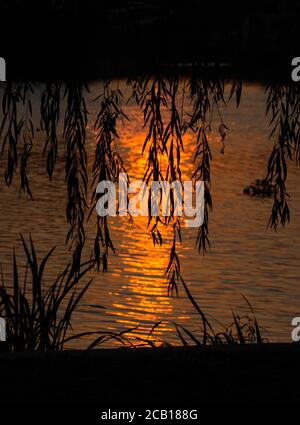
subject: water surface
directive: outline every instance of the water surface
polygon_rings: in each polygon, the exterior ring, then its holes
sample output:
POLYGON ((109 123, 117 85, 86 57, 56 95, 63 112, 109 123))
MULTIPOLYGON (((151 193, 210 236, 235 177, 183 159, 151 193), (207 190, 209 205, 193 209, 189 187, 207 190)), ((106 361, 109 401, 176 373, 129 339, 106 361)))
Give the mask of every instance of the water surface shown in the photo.
MULTIPOLYGON (((195 247, 197 230, 190 228, 183 229, 183 241, 180 251, 182 273, 193 294, 210 319, 226 323, 231 322, 231 309, 243 314, 249 311, 240 294, 245 295, 251 303, 261 324, 265 329, 265 335, 272 341, 290 341, 291 319, 300 314, 299 262, 300 258, 299 172, 293 164, 289 165, 288 189, 291 196, 291 224, 275 232, 266 228, 272 204, 272 199, 256 199, 243 195, 244 186, 263 176, 272 144, 268 137, 268 121, 265 117, 265 101, 264 88, 258 85, 244 85, 241 106, 237 109, 233 104, 221 110, 224 120, 230 129, 225 144, 225 154, 220 153, 221 145, 217 131, 213 131, 210 141, 213 155, 212 168, 212 183, 213 211, 210 217, 210 232, 211 248, 206 256, 199 255, 195 247)), ((107 273, 95 274, 93 282, 79 310, 74 317, 75 330, 106 330, 119 331, 137 326, 136 335, 145 337, 155 322, 163 321, 156 333, 157 337, 172 343, 179 343, 172 321, 176 321, 197 333, 199 319, 179 286, 179 297, 167 295, 167 284, 163 274, 168 261, 171 237, 171 231, 166 231, 163 246, 154 248, 143 218, 136 218, 132 224, 128 218, 111 218, 112 236, 117 250, 116 255, 109 255, 109 269, 107 273), (104 306, 104 311, 96 306, 104 306)), ((9 279, 12 247, 16 247, 18 256, 22 253, 19 237, 20 231, 25 236, 31 233, 41 257, 53 246, 58 246, 51 262, 50 277, 62 269, 70 255, 64 245, 66 232, 65 209, 64 158, 61 150, 53 181, 49 182, 45 174, 41 152, 43 141, 43 133, 37 132, 38 148, 34 151, 31 160, 30 173, 34 202, 29 200, 23 195, 19 198, 17 181, 8 189, 1 180, 1 222, 0 257, 5 277, 9 279)), ((142 113, 134 103, 124 104, 124 111, 131 119, 125 126, 119 125, 120 140, 118 146, 131 180, 142 177, 146 159, 141 153, 146 132, 143 128, 142 113)), ((184 177, 190 179, 193 172, 192 156, 195 143, 195 135, 189 133, 184 140, 185 150, 182 158, 184 177)), ((91 123, 87 130, 87 148, 89 163, 92 164, 95 145, 95 134, 91 123)), ((94 234, 94 219, 87 226, 88 241, 86 256, 91 245, 94 234)), ((96 113, 96 104, 88 101, 88 108, 92 119, 96 113)), ((89 99, 95 97, 96 84, 89 99)))

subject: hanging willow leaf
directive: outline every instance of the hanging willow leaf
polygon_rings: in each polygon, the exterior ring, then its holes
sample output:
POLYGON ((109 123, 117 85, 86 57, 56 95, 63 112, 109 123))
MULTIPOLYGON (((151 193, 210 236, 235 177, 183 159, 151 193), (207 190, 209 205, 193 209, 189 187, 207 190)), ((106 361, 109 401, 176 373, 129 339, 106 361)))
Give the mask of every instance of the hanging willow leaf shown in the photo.
POLYGON ((270 155, 267 167, 267 175, 265 181, 266 186, 273 185, 274 189, 274 197, 272 211, 270 216, 268 225, 276 230, 280 223, 283 227, 290 219, 290 212, 288 203, 289 195, 286 188, 287 170, 287 160, 295 160, 299 165, 300 155, 300 124, 299 120, 300 112, 300 88, 296 85, 290 85, 272 84, 266 87, 267 101, 266 114, 270 116, 271 137, 275 138, 273 149, 270 155))
POLYGON ((53 173, 55 165, 57 158, 58 144, 57 137, 57 128, 59 120, 60 112, 61 90, 61 82, 52 83, 50 82, 46 84, 46 87, 41 96, 41 104, 40 108, 41 118, 41 127, 46 133, 46 138, 43 153, 44 158, 46 158, 47 170, 48 175, 51 180, 53 173))
MULTIPOLYGON (((98 113, 94 127, 97 142, 95 152, 95 157, 93 167, 93 177, 92 188, 93 190, 91 204, 91 214, 95 209, 99 196, 96 192, 96 188, 99 183, 104 180, 109 180, 113 182, 117 181, 120 172, 126 172, 123 161, 117 150, 116 141, 119 138, 116 127, 118 119, 123 122, 129 118, 122 112, 120 103, 123 95, 119 89, 112 89, 110 81, 105 81, 103 93, 95 99, 100 105, 100 109, 98 113)), ((107 257, 109 249, 115 252, 114 246, 110 236, 107 216, 101 217, 97 215, 97 231, 94 243, 94 255, 99 270, 102 259, 103 267, 104 271, 107 267, 107 257), (104 252, 101 256, 101 245, 104 249, 104 252)))
POLYGON ((67 191, 68 195, 66 212, 67 220, 70 225, 70 228, 67 237, 67 241, 71 241, 71 245, 73 249, 73 270, 76 275, 80 270, 81 255, 85 240, 85 232, 84 225, 85 211, 87 207, 87 200, 86 202, 88 181, 87 170, 87 160, 85 146, 87 118, 88 113, 83 95, 84 86, 79 83, 73 82, 67 84, 65 90, 65 95, 67 102, 64 123, 64 132, 66 151, 66 175, 67 191))
POLYGON ((4 175, 6 184, 10 186, 18 164, 18 150, 22 128, 23 128, 24 122, 23 118, 18 113, 18 106, 22 101, 22 86, 9 81, 6 83, 2 101, 2 108, 3 116, 0 131, 0 137, 2 141, 1 150, 1 160, 4 156, 6 160, 6 167, 4 175))

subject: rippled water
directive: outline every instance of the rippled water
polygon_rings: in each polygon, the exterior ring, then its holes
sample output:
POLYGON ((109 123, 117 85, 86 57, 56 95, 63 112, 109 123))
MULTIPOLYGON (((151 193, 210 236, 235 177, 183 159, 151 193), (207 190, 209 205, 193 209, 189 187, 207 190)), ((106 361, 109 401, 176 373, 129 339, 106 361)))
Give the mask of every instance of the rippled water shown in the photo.
MULTIPOLYGON (((210 319, 228 323, 231 319, 231 309, 241 313, 249 312, 241 296, 242 293, 249 299, 261 324, 265 329, 265 335, 272 341, 290 341, 291 319, 300 314, 299 262, 300 258, 300 214, 299 170, 291 163, 289 169, 288 188, 291 195, 291 223, 284 229, 279 229, 276 233, 266 228, 272 203, 271 199, 256 199, 243 195, 243 187, 257 178, 263 178, 267 159, 272 145, 268 138, 268 122, 265 116, 265 103, 264 88, 257 85, 246 85, 243 90, 242 102, 237 110, 233 104, 222 110, 224 120, 229 128, 224 155, 220 153, 220 142, 217 132, 213 132, 210 142, 213 154, 212 179, 213 211, 210 218, 210 230, 211 248, 206 256, 199 255, 195 249, 196 229, 188 228, 183 229, 183 241, 180 254, 183 275, 193 294, 210 319)), ((168 261, 168 253, 171 233, 166 230, 164 246, 154 248, 145 225, 145 219, 137 218, 132 225, 127 218, 111 218, 112 237, 118 250, 116 256, 109 255, 109 272, 94 275, 94 280, 79 310, 74 317, 76 330, 110 330, 119 331, 140 325, 136 333, 144 338, 156 321, 164 321, 155 334, 172 343, 179 343, 171 321, 176 321, 191 330, 197 330, 198 317, 180 287, 179 297, 168 296, 166 280, 162 276, 168 261), (104 311, 96 306, 104 306, 104 311)), ((9 279, 12 247, 16 247, 18 256, 22 251, 18 236, 21 231, 25 236, 31 233, 40 255, 44 255, 53 245, 57 246, 48 271, 50 277, 63 268, 69 255, 64 245, 67 228, 65 220, 65 194, 63 153, 57 165, 53 183, 47 180, 39 147, 32 155, 30 170, 34 203, 22 196, 19 201, 17 181, 9 189, 1 183, 1 221, 0 258, 5 277, 9 279)), ((135 104, 124 105, 124 110, 131 120, 119 129, 120 136, 119 147, 131 179, 139 178, 143 175, 145 160, 141 153, 145 132, 142 123, 142 113, 135 104)), ((195 137, 191 133, 185 139, 185 152, 182 158, 185 178, 191 178, 193 170, 192 156, 195 137)), ((87 148, 90 164, 93 159, 95 138, 92 126, 87 129, 87 148)), ((90 243, 93 238, 93 219, 86 227, 90 243)), ((88 101, 88 108, 93 118, 96 112, 96 105, 88 101)), ((40 147, 43 141, 41 133, 36 133, 40 147)))

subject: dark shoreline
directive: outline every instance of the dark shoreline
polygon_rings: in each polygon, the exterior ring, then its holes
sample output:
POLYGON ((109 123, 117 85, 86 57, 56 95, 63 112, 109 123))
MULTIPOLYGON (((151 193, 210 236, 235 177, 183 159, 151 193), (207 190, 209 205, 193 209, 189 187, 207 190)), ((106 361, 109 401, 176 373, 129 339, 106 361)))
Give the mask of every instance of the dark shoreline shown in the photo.
POLYGON ((81 79, 86 81, 101 78, 117 78, 142 74, 160 73, 163 69, 179 64, 195 64, 197 69, 199 64, 213 62, 217 64, 226 63, 232 66, 230 78, 238 77, 247 80, 291 82, 291 59, 299 54, 298 42, 299 38, 298 24, 300 17, 300 8, 298 2, 284 2, 280 0, 271 0, 265 3, 258 0, 254 0, 245 7, 237 7, 235 2, 229 1, 219 4, 189 0, 179 4, 170 1, 116 0, 97 2, 90 0, 72 2, 65 0, 58 2, 45 2, 37 6, 35 0, 20 0, 16 2, 7 2, 0 6, 0 13, 2 24, 0 28, 1 44, 0 55, 5 58, 7 65, 7 80, 47 81, 81 79), (12 31, 16 32, 15 37, 10 36, 12 31))
POLYGON ((93 406, 98 409, 105 407, 123 408, 132 406, 142 408, 158 408, 191 406, 195 408, 204 405, 271 405, 300 405, 300 392, 295 390, 295 382, 300 373, 300 344, 251 344, 231 346, 214 346, 203 349, 196 347, 145 349, 110 349, 31 353, 0 353, 0 366, 1 386, 0 395, 1 405, 10 409, 15 406, 24 405, 28 409, 44 405, 53 407, 62 405, 84 409, 88 406, 93 406))

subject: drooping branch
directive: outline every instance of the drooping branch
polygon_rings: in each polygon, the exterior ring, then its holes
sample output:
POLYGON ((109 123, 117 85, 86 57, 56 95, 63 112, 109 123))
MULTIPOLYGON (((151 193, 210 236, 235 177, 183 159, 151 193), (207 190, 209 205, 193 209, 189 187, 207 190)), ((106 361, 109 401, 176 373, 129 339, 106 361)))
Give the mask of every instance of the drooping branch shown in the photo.
POLYGON ((1 160, 4 156, 6 160, 6 169, 4 175, 6 184, 10 185, 18 166, 20 171, 20 192, 26 192, 32 199, 32 194, 29 186, 29 182, 27 174, 27 169, 28 161, 33 144, 34 136, 31 96, 34 91, 32 83, 16 84, 7 81, 3 96, 2 105, 3 116, 0 129, 0 138, 2 138, 1 155, 1 160), (21 146, 21 141, 24 144, 21 146))
POLYGON ((25 83, 23 91, 22 99, 25 109, 25 113, 22 122, 23 132, 22 130, 23 148, 21 153, 20 170, 21 183, 20 186, 20 193, 21 191, 25 192, 33 199, 32 193, 30 188, 29 181, 27 174, 27 169, 29 157, 33 146, 34 138, 33 112, 32 107, 31 96, 34 92, 32 84, 28 83, 25 83))
MULTIPOLYGON (((144 122, 147 132, 141 153, 147 152, 146 168, 143 179, 147 186, 153 182, 160 182, 164 181, 170 183, 177 181, 181 182, 181 167, 180 161, 183 148, 183 127, 181 117, 178 108, 179 80, 178 75, 173 75, 165 77, 161 75, 157 75, 152 78, 148 77, 131 81, 133 95, 143 112, 144 122)), ((170 207, 169 216, 161 217, 160 215, 152 216, 151 205, 152 190, 150 189, 148 207, 148 227, 151 222, 150 232, 154 244, 162 245, 163 241, 161 235, 160 226, 167 226, 172 223, 173 235, 173 241, 170 252, 169 263, 165 271, 165 275, 168 280, 168 287, 169 291, 177 290, 177 283, 179 279, 180 269, 179 259, 176 251, 178 239, 181 240, 180 220, 174 214, 174 195, 171 189, 169 203, 170 207)), ((159 196, 159 204, 161 210, 162 208, 162 187, 155 196, 159 196)))
POLYGON ((191 130, 197 134, 195 154, 194 156, 195 170, 193 176, 195 182, 200 180, 204 180, 204 221, 198 232, 196 244, 199 252, 205 253, 210 245, 209 234, 209 212, 212 208, 211 185, 211 166, 212 156, 209 141, 209 134, 211 131, 211 125, 213 118, 214 110, 217 110, 220 121, 219 130, 221 141, 223 145, 220 153, 224 153, 224 142, 227 127, 223 121, 219 108, 220 104, 227 104, 235 93, 236 105, 239 106, 241 95, 242 85, 240 80, 233 80, 228 100, 225 96, 225 79, 211 80, 199 77, 198 74, 192 76, 189 82, 190 96, 193 104, 193 108, 188 126, 191 130))
POLYGON ((57 128, 59 121, 60 113, 61 91, 61 82, 56 82, 54 83, 48 82, 41 96, 41 104, 40 108, 41 120, 41 129, 46 131, 46 138, 43 153, 44 158, 46 158, 46 162, 47 172, 50 179, 52 179, 54 169, 57 158, 58 147, 57 132, 57 128))
MULTIPOLYGON (((119 137, 116 127, 118 120, 124 121, 128 117, 122 112, 121 105, 122 92, 118 89, 112 89, 110 84, 107 80, 104 84, 104 92, 94 100, 100 103, 100 109, 98 113, 94 127, 97 142, 95 152, 95 157, 93 167, 93 179, 92 188, 93 188, 91 213, 94 211, 98 198, 96 191, 97 184, 105 180, 116 182, 120 172, 126 172, 123 161, 117 149, 116 141, 119 137)), ((102 258, 104 271, 106 268, 106 258, 110 249, 115 253, 115 249, 110 234, 107 216, 97 216, 97 230, 94 245, 94 255, 99 269, 102 258), (101 246, 104 248, 105 252, 101 256, 101 246)))
POLYGON ((270 122, 271 130, 270 137, 275 139, 273 148, 269 158, 267 169, 267 175, 265 181, 265 185, 274 185, 274 200, 272 210, 269 221, 269 226, 276 230, 280 223, 283 227, 290 219, 290 213, 288 203, 289 195, 287 191, 286 184, 288 167, 287 160, 295 160, 299 165, 300 157, 300 124, 299 120, 300 112, 300 90, 298 85, 285 85, 273 84, 266 87, 267 99, 267 113, 270 117, 270 122))
POLYGON ((77 83, 71 83, 66 85, 65 95, 67 99, 67 103, 64 122, 64 132, 66 151, 66 175, 67 191, 68 195, 66 212, 67 220, 70 226, 67 236, 67 242, 70 241, 73 248, 73 268, 74 274, 78 274, 80 270, 81 255, 85 240, 85 231, 84 227, 85 211, 87 207, 87 188, 88 184, 87 165, 87 159, 85 147, 87 117, 88 113, 83 94, 84 85, 77 83))

